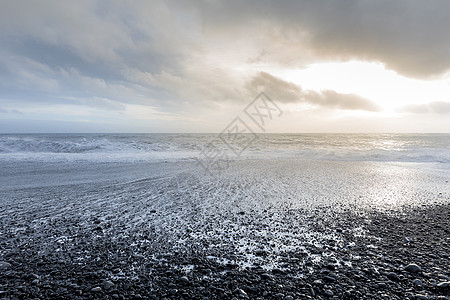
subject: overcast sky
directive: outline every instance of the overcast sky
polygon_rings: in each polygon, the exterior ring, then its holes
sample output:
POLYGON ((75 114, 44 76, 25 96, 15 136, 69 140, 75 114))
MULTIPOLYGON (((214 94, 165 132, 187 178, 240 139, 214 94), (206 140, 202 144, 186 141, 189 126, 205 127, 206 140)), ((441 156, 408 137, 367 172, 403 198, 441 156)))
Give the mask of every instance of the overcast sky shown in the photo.
POLYGON ((277 132, 450 132, 450 1, 396 0, 341 0, 319 1, 299 0, 271 1, 267 0, 141 1, 48 1, 2 0, 0 4, 0 132, 221 132, 262 90, 278 104, 284 115, 269 124, 266 131, 277 132))

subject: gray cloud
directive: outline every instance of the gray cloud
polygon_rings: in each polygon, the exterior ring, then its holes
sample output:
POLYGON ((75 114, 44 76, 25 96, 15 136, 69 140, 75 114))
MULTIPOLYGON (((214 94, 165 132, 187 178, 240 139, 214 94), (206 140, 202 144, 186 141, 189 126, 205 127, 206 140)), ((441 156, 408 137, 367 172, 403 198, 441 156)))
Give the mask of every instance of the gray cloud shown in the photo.
MULTIPOLYGON (((376 111, 381 109, 369 100, 353 94, 341 94, 329 89, 319 92, 305 91, 301 87, 260 71, 281 68, 301 68, 312 63, 356 59, 382 62, 388 67, 402 74, 415 77, 434 77, 450 70, 450 2, 443 0, 428 1, 410 0, 329 0, 325 1, 291 0, 278 1, 272 0, 223 1, 197 0, 176 1, 172 0, 100 1, 15 0, 0 2, 0 103, 4 108, 67 105, 85 106, 103 111, 124 111, 128 104, 146 105, 158 112, 194 112, 200 108, 225 107, 229 102, 235 105, 246 99, 252 99, 260 89, 265 89, 273 98, 285 103, 302 102, 325 108, 376 111)), ((424 107, 410 107, 405 109, 440 113, 448 110, 446 104, 431 104, 424 107)))
POLYGON ((16 109, 6 109, 0 108, 0 113, 9 114, 23 114, 20 110, 16 109))
POLYGON ((192 28, 188 21, 183 21, 184 12, 173 8, 166 1, 136 1, 130 4, 119 1, 111 1, 106 5, 102 2, 82 1, 63 3, 59 1, 45 0, 39 2, 20 0, 0 3, 0 39, 2 43, 0 47, 0 98, 15 98, 23 100, 29 98, 34 102, 66 103, 66 97, 79 97, 80 101, 90 106, 91 102, 82 99, 102 99, 107 98, 117 102, 149 105, 165 107, 167 99, 173 98, 177 91, 162 89, 158 86, 131 80, 127 75, 133 69, 149 74, 168 72, 179 76, 188 55, 193 55, 191 34, 192 28))
POLYGON ((290 82, 288 82, 264 72, 261 72, 255 76, 251 79, 247 85, 247 87, 253 94, 257 94, 258 92, 263 91, 271 95, 277 101, 286 103, 293 102, 299 102, 303 96, 303 92, 300 86, 290 82))
POLYGON ((334 108, 353 110, 363 110, 370 111, 374 112, 381 111, 380 107, 371 101, 360 96, 355 94, 346 94, 338 93, 332 90, 324 90, 326 91, 316 92, 313 91, 305 93, 305 99, 310 102, 316 104, 323 106, 334 108))
POLYGON ((313 57, 332 59, 359 59, 379 61, 400 73, 408 76, 419 77, 436 76, 450 70, 450 34, 448 30, 450 26, 450 2, 443 0, 428 1, 414 0, 400 0, 396 1, 384 0, 377 1, 367 0, 331 0, 325 1, 291 0, 284 1, 262 0, 244 1, 233 0, 229 1, 191 1, 192 6, 196 7, 201 15, 207 32, 214 34, 232 29, 238 38, 251 32, 255 35, 269 37, 261 47, 265 47, 261 52, 267 57, 289 65, 301 63, 305 57, 312 53, 313 57), (282 53, 278 52, 277 44, 297 51, 297 57, 287 50, 282 53))
POLYGON ((253 77, 251 81, 247 84, 248 89, 254 94, 262 90, 266 92, 278 101, 286 103, 305 102, 323 107, 332 108, 352 110, 380 111, 382 109, 371 101, 355 94, 344 94, 331 90, 326 90, 319 92, 304 90, 299 86, 293 83, 285 81, 279 78, 273 76, 265 72, 261 72, 253 77))
POLYGON ((397 111, 400 112, 404 113, 423 114, 440 114, 444 115, 446 114, 450 114, 450 102, 438 101, 434 101, 436 102, 432 102, 425 104, 413 104, 400 107, 397 111))

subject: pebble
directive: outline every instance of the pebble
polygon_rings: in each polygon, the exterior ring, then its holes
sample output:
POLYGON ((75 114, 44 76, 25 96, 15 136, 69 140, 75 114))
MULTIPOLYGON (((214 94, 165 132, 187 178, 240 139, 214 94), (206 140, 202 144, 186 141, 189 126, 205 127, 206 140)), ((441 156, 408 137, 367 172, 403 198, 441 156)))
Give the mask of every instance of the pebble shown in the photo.
POLYGON ((3 269, 7 269, 12 267, 13 266, 9 263, 4 261, 0 261, 0 270, 3 269))
POLYGON ((101 292, 102 290, 102 288, 98 286, 93 288, 92 287, 91 292, 101 292))
POLYGON ((415 297, 416 299, 421 300, 427 300, 429 299, 427 295, 420 294, 416 294, 415 297))
POLYGON ((318 279, 316 280, 314 280, 313 283, 315 285, 322 285, 323 284, 322 280, 318 279))
POLYGON ((180 281, 184 283, 189 283, 189 280, 187 276, 182 276, 181 278, 180 276, 180 281))
POLYGON ((411 273, 416 273, 421 272, 421 267, 416 264, 410 264, 405 267, 405 270, 411 273))
POLYGON ((440 279, 444 279, 442 280, 448 281, 449 279, 449 277, 443 274, 438 274, 438 276, 436 276, 440 279))
POLYGON ((450 286, 450 282, 448 281, 444 282, 441 282, 436 285, 438 288, 448 288, 450 286))
POLYGON ((396 273, 392 272, 389 273, 385 276, 389 277, 387 278, 393 281, 397 281, 398 279, 398 275, 396 273))
POLYGON ((334 293, 330 290, 325 290, 324 293, 325 295, 330 297, 334 296, 334 293))
POLYGON ((107 290, 108 290, 114 286, 114 283, 110 281, 104 281, 103 286, 104 289, 107 290))
POLYGON ((272 273, 277 274, 281 274, 284 272, 282 270, 278 268, 274 268, 273 270, 272 268, 272 273))
POLYGON ((172 295, 176 295, 178 292, 178 290, 173 288, 174 289, 172 289, 168 292, 172 295))
POLYGON ((417 279, 414 279, 413 282, 414 285, 418 287, 421 287, 423 285, 421 280, 417 279))
POLYGON ((242 297, 248 297, 247 293, 243 290, 241 289, 237 289, 236 288, 235 293, 242 297))

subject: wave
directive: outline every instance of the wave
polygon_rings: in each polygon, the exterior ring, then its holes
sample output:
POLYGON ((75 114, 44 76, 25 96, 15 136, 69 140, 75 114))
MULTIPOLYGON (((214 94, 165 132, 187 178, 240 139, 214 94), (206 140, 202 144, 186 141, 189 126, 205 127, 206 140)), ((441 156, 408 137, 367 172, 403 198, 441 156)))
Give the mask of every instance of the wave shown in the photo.
POLYGON ((0 139, 0 152, 5 153, 80 153, 101 150, 103 145, 82 140, 78 142, 67 140, 51 140, 31 138, 4 137, 0 139))
MULTIPOLYGON (((239 155, 234 154, 222 141, 212 134, 54 134, 30 134, 26 135, 0 135, 0 159, 61 159, 82 159, 103 161, 116 160, 189 159, 198 158, 207 145, 211 144, 221 151, 227 152, 230 159, 300 159, 350 161, 388 161, 411 162, 429 162, 450 163, 450 135, 386 135, 373 135, 289 134, 271 134, 261 135, 239 155)), ((243 146, 237 141, 233 147, 237 148, 243 146)))

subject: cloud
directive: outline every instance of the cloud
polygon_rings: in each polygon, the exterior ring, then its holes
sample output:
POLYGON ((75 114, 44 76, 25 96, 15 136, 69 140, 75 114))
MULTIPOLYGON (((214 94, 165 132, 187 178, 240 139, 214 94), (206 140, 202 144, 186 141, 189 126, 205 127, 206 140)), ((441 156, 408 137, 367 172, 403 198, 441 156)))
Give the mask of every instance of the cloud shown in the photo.
POLYGON ((382 62, 388 67, 406 76, 421 77, 438 76, 450 70, 450 41, 447 30, 450 26, 450 1, 438 0, 430 2, 418 0, 379 1, 365 0, 331 0, 327 1, 291 0, 281 2, 272 0, 256 0, 244 1, 232 0, 230 1, 190 1, 191 5, 197 9, 200 15, 206 32, 212 35, 222 34, 226 39, 233 35, 227 33, 232 30, 235 40, 248 37, 256 43, 261 51, 253 57, 257 60, 266 59, 293 66, 304 63, 304 59, 322 59, 343 60, 356 59, 382 62), (289 50, 294 50, 296 56, 289 50))
POLYGON ((424 104, 413 104, 400 107, 397 111, 400 112, 404 113, 421 114, 439 114, 443 115, 450 114, 450 102, 438 101, 434 101, 436 102, 432 102, 424 104))
MULTIPOLYGON (((447 32, 450 25, 450 2, 443 0, 430 2, 415 0, 327 0, 325 4, 319 1, 299 0, 276 1, 272 0, 187 0, 183 1, 165 0, 124 2, 120 0, 100 1, 81 0, 68 3, 55 0, 15 0, 0 3, 0 103, 3 108, 17 108, 25 113, 40 105, 47 107, 66 106, 69 110, 75 106, 84 106, 87 111, 97 110, 98 115, 125 111, 134 105, 151 107, 154 111, 185 116, 200 111, 222 111, 216 108, 232 107, 252 98, 263 88, 276 100, 286 103, 303 103, 331 110, 355 110, 380 111, 376 104, 356 94, 342 94, 333 90, 311 91, 271 75, 272 70, 299 69, 314 63, 357 59, 380 62, 399 73, 418 78, 440 76, 450 70, 450 40, 447 32)), ((404 109, 443 112, 447 107, 431 104, 425 107, 410 107, 404 109)))
POLYGON ((23 112, 19 111, 21 110, 15 109, 6 109, 0 108, 0 113, 7 114, 23 114, 23 112))
POLYGON ((304 102, 322 107, 342 109, 353 110, 380 111, 381 108, 369 100, 354 94, 344 94, 331 90, 324 90, 319 92, 308 90, 304 90, 299 86, 293 83, 288 82, 264 72, 260 72, 249 81, 247 88, 254 94, 263 91, 269 94, 274 100, 284 103, 296 103, 304 102))
POLYGON ((301 100, 303 93, 302 89, 297 85, 293 83, 285 81, 279 78, 273 76, 265 72, 261 72, 253 77, 247 85, 247 87, 253 94, 257 94, 258 92, 263 91, 271 95, 278 101, 286 103, 293 102, 297 102, 301 100))
POLYGON ((346 94, 338 93, 332 90, 323 90, 325 91, 317 92, 311 91, 305 93, 305 99, 311 103, 316 104, 327 107, 334 108, 353 110, 364 110, 374 112, 382 111, 380 107, 371 101, 361 96, 354 94, 346 94))

